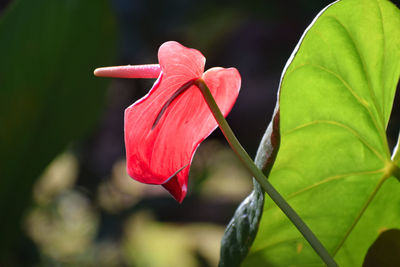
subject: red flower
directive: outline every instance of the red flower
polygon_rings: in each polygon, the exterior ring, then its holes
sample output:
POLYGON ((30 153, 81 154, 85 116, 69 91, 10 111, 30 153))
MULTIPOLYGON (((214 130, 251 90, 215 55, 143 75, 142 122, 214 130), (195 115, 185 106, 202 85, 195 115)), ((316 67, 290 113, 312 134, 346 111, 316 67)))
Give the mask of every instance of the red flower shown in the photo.
POLYGON ((187 48, 176 42, 170 41, 160 46, 158 54, 159 65, 123 66, 96 69, 95 75, 102 76, 128 78, 158 78, 150 92, 125 110, 125 138, 127 165, 128 174, 134 179, 143 183, 162 185, 168 190, 177 201, 181 203, 186 194, 189 169, 195 151, 200 143, 216 128, 217 124, 200 91, 193 83, 197 79, 203 79, 209 88, 224 116, 229 113, 238 95, 241 82, 240 73, 234 68, 213 68, 204 72, 205 58, 198 50, 187 48))

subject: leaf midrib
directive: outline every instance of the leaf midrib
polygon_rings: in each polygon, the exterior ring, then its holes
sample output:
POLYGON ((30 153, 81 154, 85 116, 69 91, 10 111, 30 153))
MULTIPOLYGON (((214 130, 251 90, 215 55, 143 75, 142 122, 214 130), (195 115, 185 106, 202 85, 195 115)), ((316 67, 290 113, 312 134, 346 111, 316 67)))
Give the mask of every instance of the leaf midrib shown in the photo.
POLYGON ((370 204, 373 200, 381 187, 383 184, 391 175, 387 176, 384 174, 379 180, 374 189, 370 194, 368 197, 366 201, 363 205, 360 211, 355 218, 343 237, 340 241, 335 249, 333 250, 332 255, 334 258, 344 244, 351 233, 367 209, 370 204))

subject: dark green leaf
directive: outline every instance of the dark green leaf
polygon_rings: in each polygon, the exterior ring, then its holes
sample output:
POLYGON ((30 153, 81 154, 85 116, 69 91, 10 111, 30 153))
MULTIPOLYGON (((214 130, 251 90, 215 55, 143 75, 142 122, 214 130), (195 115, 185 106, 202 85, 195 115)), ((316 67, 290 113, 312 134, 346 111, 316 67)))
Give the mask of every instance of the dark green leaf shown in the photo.
POLYGON ((26 1, 15 1, 3 15, 0 21, 0 50, 2 54, 0 62, 0 174, 0 209, 3 215, 0 224, 0 258, 12 250, 17 233, 21 226, 21 217, 31 198, 31 189, 34 182, 51 159, 64 149, 69 142, 87 132, 96 122, 103 103, 105 85, 103 80, 94 78, 92 73, 95 67, 110 64, 115 39, 113 35, 114 23, 107 0, 40 0, 26 1))
POLYGON ((391 229, 385 231, 381 233, 377 239, 372 245, 369 249, 364 261, 363 267, 372 267, 379 266, 392 267, 396 267, 400 266, 400 230, 396 229, 391 229))

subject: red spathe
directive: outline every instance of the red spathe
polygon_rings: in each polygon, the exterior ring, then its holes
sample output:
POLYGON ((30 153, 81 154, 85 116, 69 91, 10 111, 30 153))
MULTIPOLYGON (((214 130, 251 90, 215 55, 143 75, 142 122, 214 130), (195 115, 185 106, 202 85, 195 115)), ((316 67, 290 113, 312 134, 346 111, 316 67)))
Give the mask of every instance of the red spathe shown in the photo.
POLYGON ((240 73, 234 68, 212 68, 204 73, 205 58, 199 51, 185 47, 175 41, 170 41, 163 44, 159 49, 158 55, 161 72, 157 80, 148 94, 125 110, 125 138, 127 165, 128 174, 134 179, 143 183, 163 185, 178 202, 182 202, 187 192, 188 176, 191 162, 195 151, 200 143, 217 127, 217 123, 207 105, 199 89, 194 84, 170 103, 153 129, 153 125, 163 106, 180 87, 191 80, 202 78, 209 88, 224 116, 228 114, 237 98, 241 82, 240 73))

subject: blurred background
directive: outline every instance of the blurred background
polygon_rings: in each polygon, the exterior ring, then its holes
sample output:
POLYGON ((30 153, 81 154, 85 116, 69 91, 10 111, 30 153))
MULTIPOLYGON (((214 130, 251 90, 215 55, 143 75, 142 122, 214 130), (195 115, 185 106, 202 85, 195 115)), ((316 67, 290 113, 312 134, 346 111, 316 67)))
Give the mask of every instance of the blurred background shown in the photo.
MULTIPOLYGON (((0 266, 217 266, 220 242, 225 227, 238 205, 252 190, 251 179, 232 153, 218 129, 198 148, 191 170, 188 197, 179 205, 162 187, 139 184, 126 175, 123 136, 123 109, 148 92, 154 80, 103 79, 92 77, 95 67, 115 65, 157 63, 157 49, 164 41, 173 40, 201 51, 207 58, 206 69, 216 66, 236 67, 242 75, 242 88, 236 104, 228 117, 231 126, 244 147, 253 156, 272 115, 281 71, 302 33, 318 12, 331 1, 318 0, 296 1, 265 1, 101 0, 1 0, 0 8, 0 266)), ((388 132, 393 143, 396 138, 398 130, 391 121, 388 132)), ((398 125, 398 116, 391 120, 398 125)))

